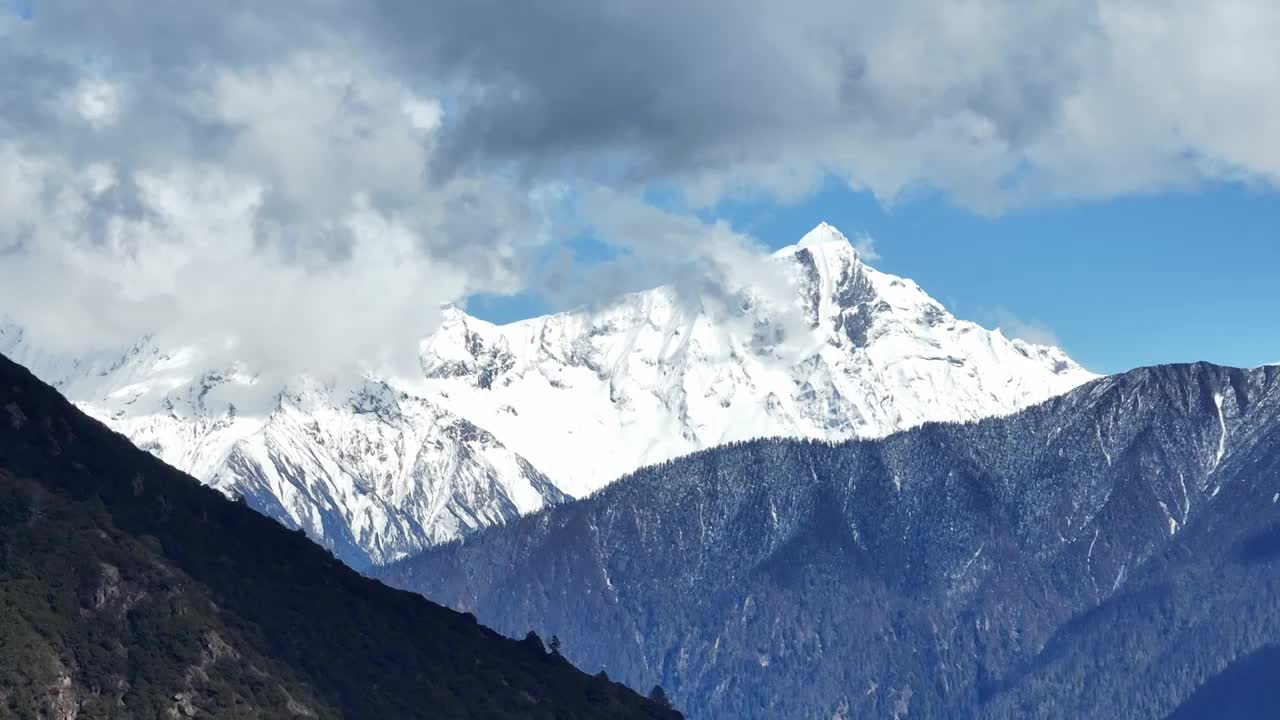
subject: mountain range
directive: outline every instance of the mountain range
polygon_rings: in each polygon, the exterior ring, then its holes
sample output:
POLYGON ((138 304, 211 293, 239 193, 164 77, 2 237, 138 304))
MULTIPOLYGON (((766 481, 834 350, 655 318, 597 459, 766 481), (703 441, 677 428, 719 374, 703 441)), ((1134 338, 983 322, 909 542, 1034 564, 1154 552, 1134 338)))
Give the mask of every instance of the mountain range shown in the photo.
POLYGON ((510 641, 466 616, 361 576, 310 541, 171 468, 81 412, 21 367, 0 357, 0 718, 19 720, 86 720, 140 718, 438 718, 495 720, 499 718, 679 720, 668 704, 646 699, 606 677, 584 675, 535 635, 510 641))
POLYGON ((0 717, 676 717, 660 687, 694 718, 1257 718, 1280 711, 1280 572, 1280 367, 1159 366, 1099 379, 1055 348, 1026 343, 956 318, 911 281, 871 269, 844 236, 826 224, 762 261, 754 283, 702 294, 664 286, 591 307, 498 326, 446 307, 439 327, 422 341, 410 376, 371 368, 278 376, 210 348, 150 335, 129 347, 74 357, 47 351, 24 328, 0 321, 0 351, 29 366, 53 388, 0 358, 0 717), (452 607, 453 612, 356 574, 355 570, 452 607), (652 702, 626 688, 655 687, 652 702))
POLYGON ((838 442, 772 439, 733 443, 639 470, 584 500, 558 505, 376 570, 377 577, 474 614, 501 631, 556 633, 573 661, 640 687, 660 682, 691 718, 1255 718, 1275 716, 1280 629, 1280 367, 1242 370, 1199 364, 1147 368, 1097 380, 1011 416, 959 423, 930 423, 880 439, 838 442))
POLYGON ((357 569, 401 559, 425 548, 601 489, 626 472, 725 443, 775 436, 836 440, 880 437, 932 421, 963 421, 1008 414, 1069 390, 1095 377, 1057 349, 1016 340, 956 318, 910 280, 879 272, 864 263, 845 237, 825 223, 764 262, 770 282, 742 287, 715 301, 666 287, 630 294, 608 304, 498 326, 449 307, 440 326, 419 345, 421 373, 408 378, 367 369, 326 376, 297 375, 271 381, 261 368, 155 335, 127 347, 75 358, 47 351, 24 328, 0 322, 0 352, 25 365, 89 413, 166 462, 312 538, 357 569))

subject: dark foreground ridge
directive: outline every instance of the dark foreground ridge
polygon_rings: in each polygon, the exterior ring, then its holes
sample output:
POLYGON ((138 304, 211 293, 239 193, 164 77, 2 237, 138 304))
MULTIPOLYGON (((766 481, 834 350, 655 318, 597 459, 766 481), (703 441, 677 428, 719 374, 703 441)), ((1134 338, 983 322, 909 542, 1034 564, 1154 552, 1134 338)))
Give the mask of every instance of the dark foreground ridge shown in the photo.
POLYGON ((1280 367, 1244 370, 1199 364, 1148 368, 1100 380, 1012 417, 961 425, 929 425, 877 441, 838 444, 768 440, 717 448, 635 473, 588 498, 495 528, 378 571, 388 581, 468 611, 500 630, 557 633, 568 657, 639 687, 660 683, 691 718, 899 718, 1151 718, 1280 717, 1277 651, 1280 646, 1280 367))
POLYGON ((86 416, 21 367, 0 356, 0 718, 291 718, 677 718, 681 716, 602 676, 588 676, 534 640, 516 643, 462 615, 356 574, 308 540, 174 470, 86 416))

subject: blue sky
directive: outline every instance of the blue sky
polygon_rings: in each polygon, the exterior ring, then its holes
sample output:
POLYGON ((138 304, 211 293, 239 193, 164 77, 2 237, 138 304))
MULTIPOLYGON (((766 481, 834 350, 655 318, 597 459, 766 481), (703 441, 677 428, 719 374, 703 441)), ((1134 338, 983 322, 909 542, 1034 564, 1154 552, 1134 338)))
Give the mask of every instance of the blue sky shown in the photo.
MULTIPOLYGON (((874 237, 879 269, 914 279, 958 316, 990 326, 1015 321, 1051 333, 1077 360, 1095 371, 1109 373, 1149 364, 1202 360, 1241 367, 1280 361, 1280 198, 1273 192, 1224 183, 1192 191, 1019 209, 992 217, 959 209, 935 197, 911 199, 886 210, 871 194, 851 191, 842 183, 832 182, 798 203, 725 202, 707 212, 775 248, 792 243, 820 221, 828 221, 852 237, 861 232, 874 237)), ((547 311, 549 307, 534 296, 472 298, 469 311, 494 322, 505 322, 547 311)))

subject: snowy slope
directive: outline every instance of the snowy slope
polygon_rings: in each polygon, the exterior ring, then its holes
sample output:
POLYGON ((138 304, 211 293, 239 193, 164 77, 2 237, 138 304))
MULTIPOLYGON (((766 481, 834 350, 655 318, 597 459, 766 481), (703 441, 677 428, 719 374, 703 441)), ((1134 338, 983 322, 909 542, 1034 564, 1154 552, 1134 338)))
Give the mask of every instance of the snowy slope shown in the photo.
POLYGON ((748 296, 740 317, 688 307, 668 287, 630 295, 602 310, 567 312, 498 327, 452 310, 441 329, 422 345, 426 392, 495 435, 550 476, 564 490, 575 497, 593 492, 627 471, 729 441, 768 436, 823 438, 878 437, 931 420, 965 420, 1009 413, 1071 389, 1095 377, 1055 348, 1028 344, 955 318, 911 281, 876 271, 863 263, 845 237, 824 222, 795 245, 773 254, 779 272, 791 276, 796 307, 777 307, 748 296), (809 332, 801 338, 790 328, 797 310, 809 332))
POLYGON ((825 223, 769 260, 766 268, 787 292, 742 287, 727 302, 691 301, 667 287, 626 295, 601 308, 562 313, 497 327, 450 308, 439 330, 421 343, 422 379, 393 380, 355 371, 350 377, 267 381, 242 364, 215 361, 199 350, 148 337, 126 350, 73 359, 41 351, 16 326, 0 324, 0 352, 27 366, 87 411, 166 461, 308 534, 357 567, 394 560, 430 544, 595 490, 635 468, 726 442, 770 435, 834 439, 881 436, 931 420, 964 420, 1009 413, 1070 389, 1094 377, 1055 348, 1031 345, 956 319, 912 282, 864 265, 843 235, 825 223))
POLYGON ((169 354, 150 338, 123 353, 77 363, 39 352, 31 346, 18 328, 0 325, 0 352, 25 365, 92 414, 160 458, 291 527, 300 528, 355 568, 393 560, 432 544, 565 500, 565 496, 540 472, 485 431, 429 401, 365 376, 343 383, 298 376, 282 386, 268 387, 242 368, 209 371, 199 352, 189 348, 169 354))

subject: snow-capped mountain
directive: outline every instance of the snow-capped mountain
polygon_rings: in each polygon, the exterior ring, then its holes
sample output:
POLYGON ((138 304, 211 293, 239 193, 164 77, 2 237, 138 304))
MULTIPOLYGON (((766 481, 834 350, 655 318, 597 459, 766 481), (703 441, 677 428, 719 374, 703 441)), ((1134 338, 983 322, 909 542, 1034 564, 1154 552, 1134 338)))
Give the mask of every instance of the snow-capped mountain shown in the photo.
POLYGON ((1009 413, 1069 390, 1095 377, 1056 348, 1029 344, 957 319, 912 281, 876 271, 864 263, 840 231, 823 222, 796 244, 773 253, 777 271, 789 276, 794 304, 789 308, 745 292, 741 305, 727 312, 691 306, 668 287, 629 295, 601 310, 567 312, 497 327, 454 310, 447 313, 443 327, 423 344, 423 364, 430 395, 495 434, 574 496, 588 495, 629 470, 730 441, 769 436, 807 437, 830 440, 882 436, 929 421, 959 421, 1009 413), (804 336, 795 337, 798 320, 804 336))
POLYGON ((932 420, 965 420, 1007 414, 1069 390, 1094 377, 1056 348, 1028 344, 955 318, 914 283, 865 266, 844 236, 825 223, 763 263, 765 273, 784 289, 744 287, 718 300, 693 300, 668 286, 623 296, 603 307, 560 313, 497 327, 451 307, 438 330, 421 343, 421 379, 393 379, 366 372, 340 378, 295 377, 269 382, 249 367, 153 336, 123 351, 73 359, 41 351, 18 327, 0 325, 0 352, 27 366, 86 410, 161 458, 309 535, 357 567, 394 560, 434 543, 599 489, 626 472, 724 442, 767 436, 837 439, 881 436, 932 420))
POLYGON ((196 349, 167 353, 151 338, 118 355, 74 362, 33 349, 19 329, 0 326, 0 352, 24 364, 87 411, 153 454, 288 526, 301 529, 355 568, 388 561, 473 529, 508 520, 566 498, 541 472, 479 427, 432 402, 367 376, 323 382, 303 375, 279 386, 263 382, 240 367, 212 371, 196 349))

